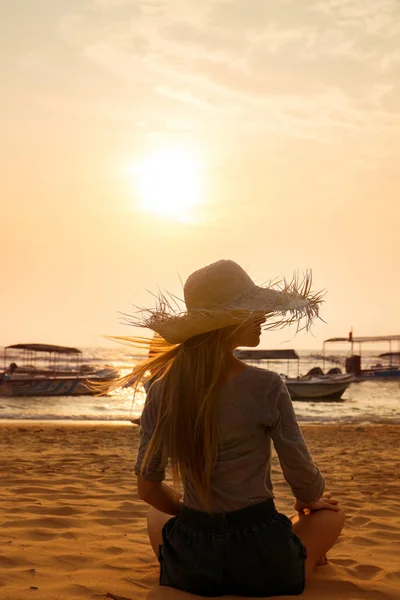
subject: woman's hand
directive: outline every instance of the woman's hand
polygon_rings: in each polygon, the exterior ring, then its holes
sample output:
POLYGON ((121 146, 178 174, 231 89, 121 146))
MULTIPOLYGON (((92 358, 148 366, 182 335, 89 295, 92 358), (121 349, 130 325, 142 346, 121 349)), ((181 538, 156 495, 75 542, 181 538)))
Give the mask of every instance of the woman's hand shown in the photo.
POLYGON ((339 511, 340 509, 339 501, 332 498, 332 494, 328 493, 324 493, 324 495, 320 498, 314 502, 309 504, 305 504, 296 499, 295 510, 301 513, 308 514, 312 511, 327 509, 335 511, 339 511))

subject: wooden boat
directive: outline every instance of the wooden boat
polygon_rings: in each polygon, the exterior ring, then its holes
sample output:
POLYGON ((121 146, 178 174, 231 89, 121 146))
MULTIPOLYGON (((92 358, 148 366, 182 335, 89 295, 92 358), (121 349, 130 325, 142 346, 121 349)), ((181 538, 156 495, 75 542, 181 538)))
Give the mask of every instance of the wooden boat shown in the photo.
POLYGON ((280 374, 284 381, 293 400, 317 400, 322 401, 339 400, 345 391, 355 378, 352 374, 341 374, 340 369, 333 369, 334 373, 330 372, 326 374, 318 367, 312 369, 309 373, 304 376, 300 376, 299 371, 299 355, 292 349, 285 350, 239 350, 235 352, 236 356, 241 359, 247 361, 254 362, 266 361, 268 369, 270 361, 287 361, 287 375, 280 374), (288 375, 289 371, 289 361, 297 360, 297 377, 291 377, 288 375))
POLYGON ((297 378, 284 378, 286 385, 293 400, 317 400, 321 401, 338 400, 354 380, 354 376, 350 374, 325 374, 317 376, 305 376, 297 378))
POLYGON ((345 364, 346 372, 354 375, 356 381, 379 380, 396 379, 400 378, 400 368, 398 358, 400 354, 400 335, 378 336, 354 337, 352 330, 347 337, 339 337, 327 339, 323 343, 323 357, 325 357, 325 348, 328 343, 350 343, 350 353, 346 360, 345 364), (369 367, 363 368, 362 361, 362 345, 368 343, 379 343, 384 342, 389 344, 389 352, 383 353, 378 357, 384 361, 369 367), (392 352, 392 343, 397 342, 399 352, 392 352), (355 351, 355 344, 358 344, 358 352, 355 351))
POLYGON ((111 368, 100 369, 82 363, 82 353, 79 349, 70 347, 44 344, 15 344, 4 348, 4 370, 0 375, 0 396, 51 396, 94 395, 99 393, 100 385, 110 381, 118 375, 117 371, 111 368), (10 353, 14 356, 15 360, 8 364, 10 353))

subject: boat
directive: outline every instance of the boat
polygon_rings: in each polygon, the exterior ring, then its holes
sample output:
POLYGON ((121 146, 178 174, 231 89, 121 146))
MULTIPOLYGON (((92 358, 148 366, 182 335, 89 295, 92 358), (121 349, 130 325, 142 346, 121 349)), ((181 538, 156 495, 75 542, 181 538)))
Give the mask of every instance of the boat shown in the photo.
POLYGON ((354 374, 342 374, 339 368, 331 369, 328 373, 324 373, 320 367, 315 367, 302 377, 299 372, 299 357, 296 351, 292 349, 285 350, 238 350, 234 353, 239 359, 252 362, 266 361, 268 369, 270 361, 287 361, 287 374, 280 374, 293 400, 312 400, 327 401, 340 399, 345 391, 354 380, 354 374), (297 377, 289 377, 289 361, 297 360, 297 377))
POLYGON ((325 350, 328 343, 350 343, 350 352, 345 362, 345 369, 348 374, 353 374, 356 381, 366 381, 394 379, 400 378, 400 366, 399 362, 400 352, 400 335, 354 337, 352 330, 347 337, 341 337, 329 338, 323 342, 323 360, 325 360, 325 350), (382 360, 374 365, 363 367, 362 360, 362 345, 370 343, 379 343, 384 342, 389 344, 389 352, 381 353, 378 358, 382 360), (397 352, 392 351, 392 344, 397 342, 398 350, 397 352), (355 351, 355 344, 358 344, 358 352, 355 351))
POLYGON ((28 344, 17 344, 4 347, 4 371, 0 373, 0 396, 57 396, 94 395, 99 393, 102 385, 118 376, 118 372, 114 369, 108 367, 100 369, 82 362, 82 351, 72 347, 44 344, 30 343, 28 344), (9 363, 11 354, 13 360, 9 363))
POLYGON ((339 400, 350 384, 355 380, 353 374, 330 373, 318 375, 308 375, 296 378, 284 378, 286 385, 293 400, 317 400, 322 401, 339 400))

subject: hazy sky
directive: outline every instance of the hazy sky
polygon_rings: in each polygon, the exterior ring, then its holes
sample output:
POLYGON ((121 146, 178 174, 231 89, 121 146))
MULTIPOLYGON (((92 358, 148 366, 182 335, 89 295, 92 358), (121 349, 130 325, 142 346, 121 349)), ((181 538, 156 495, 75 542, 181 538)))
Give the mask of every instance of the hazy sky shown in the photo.
POLYGON ((326 337, 346 335, 352 325, 356 335, 399 334, 400 116, 400 5, 398 0, 146 0, 16 0, 1 3, 0 30, 2 89, 0 96, 1 120, 1 250, 0 345, 30 341, 88 346, 102 344, 101 334, 134 334, 133 330, 120 324, 119 312, 133 312, 132 304, 147 305, 153 301, 146 290, 156 291, 158 286, 181 296, 181 283, 194 269, 223 257, 239 262, 258 283, 312 267, 316 289, 328 290, 321 313, 326 322, 315 323, 313 335, 301 333, 292 340, 294 329, 263 335, 262 346, 319 348, 326 337), (164 213, 177 201, 197 201, 195 208, 183 210, 183 218, 164 213), (160 194, 158 209, 154 205, 154 195, 160 194))

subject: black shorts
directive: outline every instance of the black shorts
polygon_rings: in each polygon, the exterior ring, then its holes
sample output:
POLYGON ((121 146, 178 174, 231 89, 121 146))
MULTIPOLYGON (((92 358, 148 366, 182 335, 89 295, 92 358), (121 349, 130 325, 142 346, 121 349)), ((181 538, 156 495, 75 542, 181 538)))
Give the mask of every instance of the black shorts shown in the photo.
POLYGON ((302 594, 305 586, 305 567, 306 549, 297 536, 293 533, 290 519, 276 510, 272 499, 236 511, 211 515, 185 507, 179 516, 171 518, 164 526, 162 531, 163 543, 159 550, 160 572, 160 585, 169 586, 202 596, 220 596, 230 594, 255 597, 302 594))

